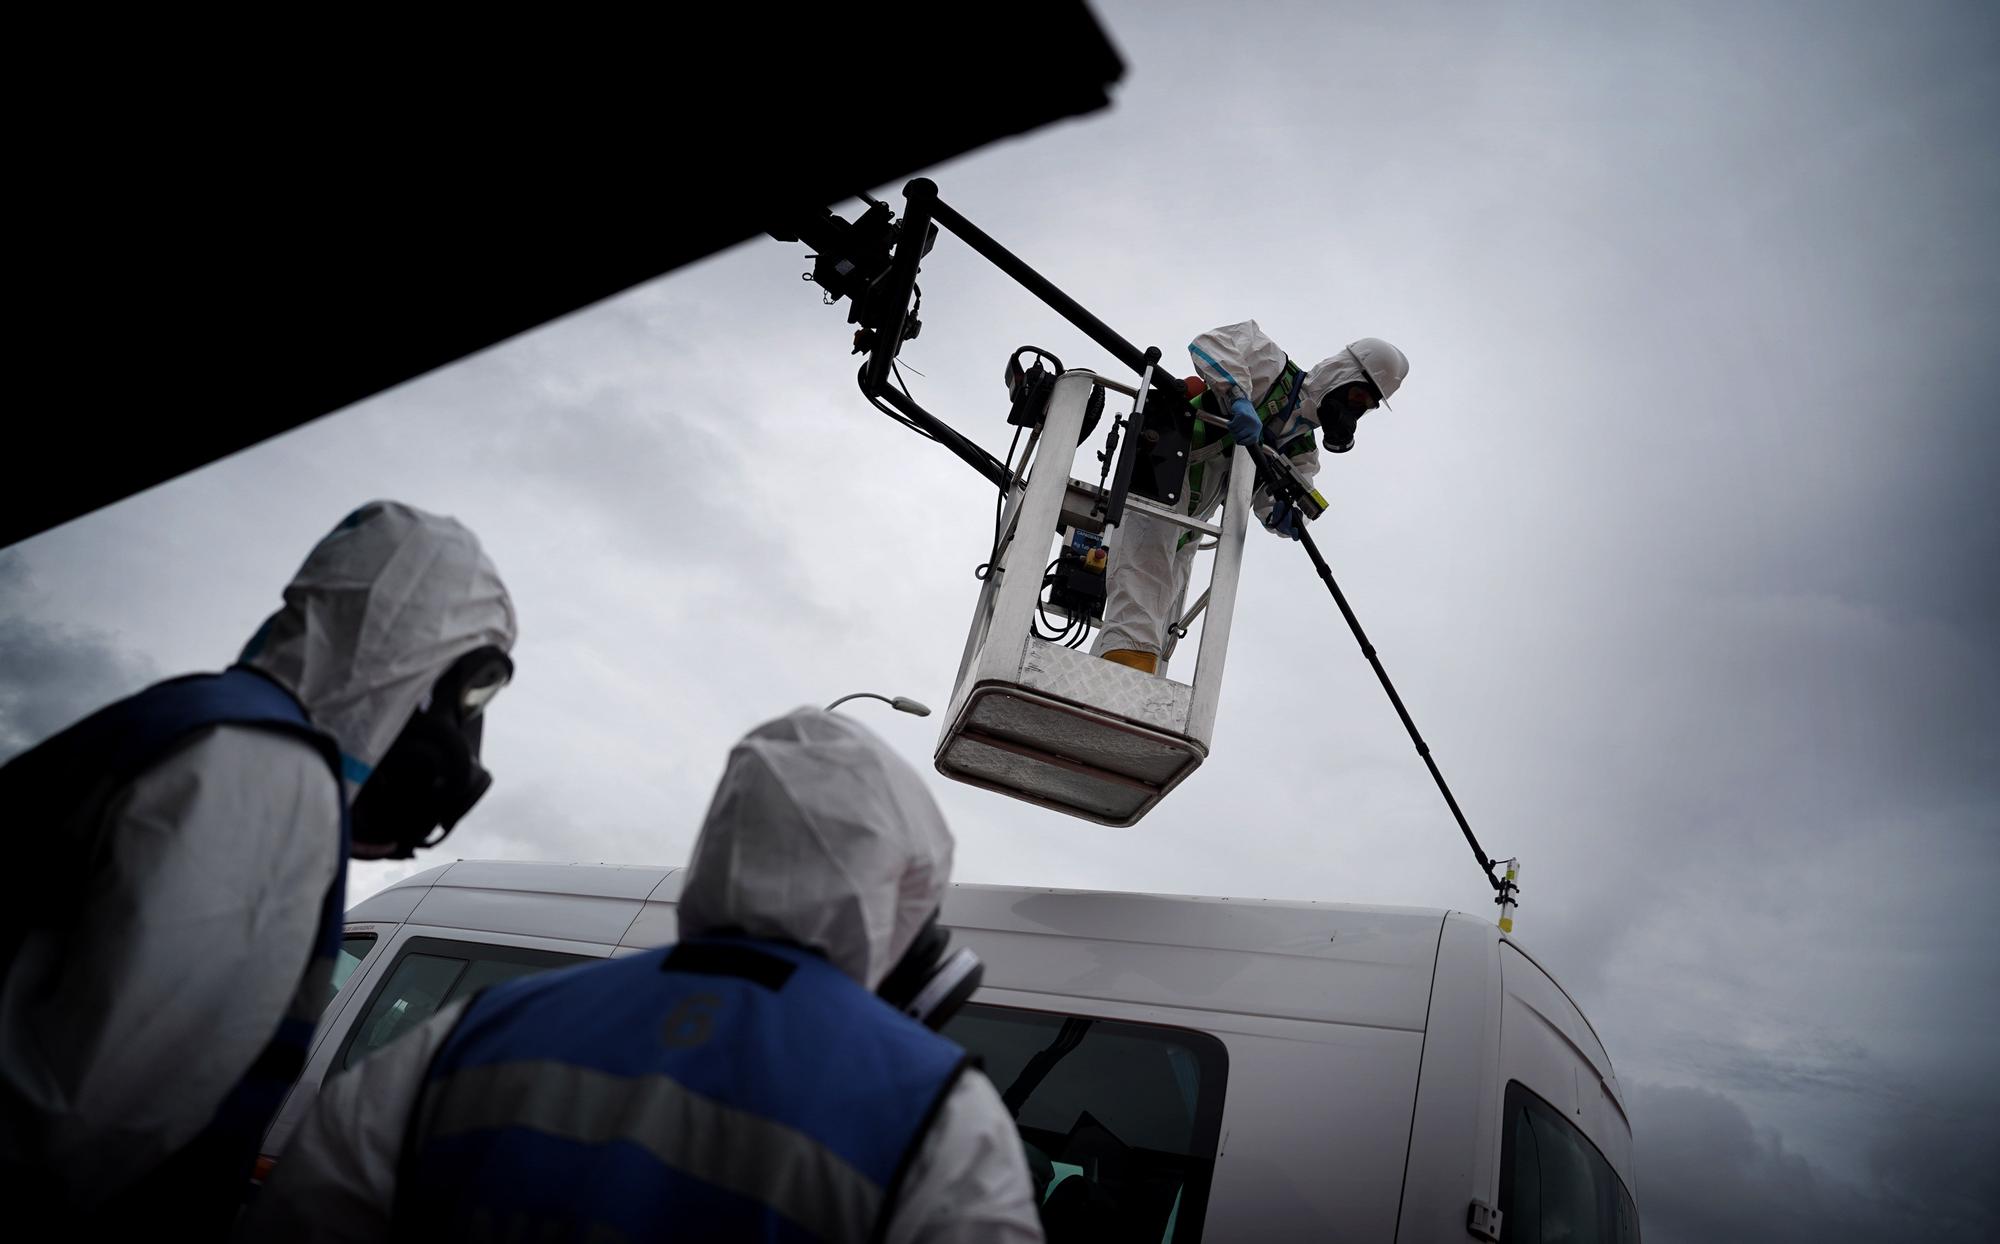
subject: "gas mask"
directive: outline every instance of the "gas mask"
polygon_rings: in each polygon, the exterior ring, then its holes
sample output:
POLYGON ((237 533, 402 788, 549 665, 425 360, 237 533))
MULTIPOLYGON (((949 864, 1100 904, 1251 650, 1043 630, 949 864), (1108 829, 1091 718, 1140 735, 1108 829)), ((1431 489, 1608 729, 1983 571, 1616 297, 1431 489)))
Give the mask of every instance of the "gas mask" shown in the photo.
POLYGON ((1359 405, 1349 400, 1349 391, 1358 388, 1373 398, 1375 390, 1363 382, 1351 382, 1336 389, 1322 398, 1318 410, 1319 421, 1326 450, 1333 453, 1346 453, 1352 448, 1359 419, 1374 403, 1359 405))
POLYGON ((877 995, 932 1030, 941 1029, 978 987, 983 977, 983 964, 972 950, 965 947, 946 955, 950 934, 938 925, 938 914, 934 911, 902 957, 877 987, 877 995))
POLYGON ((486 704, 512 678, 513 664, 503 649, 488 645, 459 657, 436 681, 426 703, 418 708, 359 790, 350 811, 354 843, 388 850, 379 858, 410 858, 416 849, 436 846, 490 787, 493 778, 478 760, 486 704))

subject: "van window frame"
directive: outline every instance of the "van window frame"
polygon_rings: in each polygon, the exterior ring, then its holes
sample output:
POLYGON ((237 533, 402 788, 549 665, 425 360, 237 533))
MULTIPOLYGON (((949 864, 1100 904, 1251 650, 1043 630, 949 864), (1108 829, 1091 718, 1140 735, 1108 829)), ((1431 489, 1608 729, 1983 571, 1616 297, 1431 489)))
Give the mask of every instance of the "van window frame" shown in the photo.
MULTIPOLYGON (((1221 1143, 1221 1129, 1229 1070, 1228 1045, 1214 1033, 1186 1026, 1112 1017, 1086 1012, 1019 1006, 975 999, 965 1005, 962 1012, 1025 1016, 1041 1019, 1081 1019, 1106 1032, 1165 1043, 1187 1051, 1195 1059, 1198 1075, 1188 1157, 1193 1165, 1183 1186, 1179 1208, 1174 1217, 1174 1244, 1198 1244, 1203 1237, 1221 1143)), ((1003 1092, 1008 1086, 995 1084, 996 1092, 1003 1092)))
POLYGON ((367 942, 366 948, 355 959, 354 965, 326 999, 315 1022, 324 1023, 349 985, 364 977, 370 958, 385 940, 377 931, 371 928, 343 929, 339 953, 351 953, 348 949, 350 942, 367 942))
POLYGON ((1526 1109, 1531 1102, 1595 1154, 1611 1177, 1631 1214, 1634 1244, 1643 1239, 1643 1225, 1638 1214, 1636 1200, 1622 1175, 1597 1143, 1562 1110, 1518 1079, 1509 1079, 1504 1095, 1502 1114, 1500 1181, 1495 1203, 1503 1213, 1501 1240, 1506 1244, 1510 1239, 1508 1232, 1513 1209, 1512 1201, 1517 1155, 1513 1140, 1513 1128, 1516 1111, 1526 1109))
POLYGON ((349 1068, 349 1053, 364 1027, 376 1001, 395 979, 398 970, 410 955, 423 954, 465 960, 467 969, 476 961, 484 960, 540 967, 547 971, 600 960, 599 956, 519 946, 514 944, 427 936, 411 936, 398 945, 394 956, 380 971, 374 986, 360 1004, 354 1022, 349 1025, 328 1068, 329 1075, 349 1068))

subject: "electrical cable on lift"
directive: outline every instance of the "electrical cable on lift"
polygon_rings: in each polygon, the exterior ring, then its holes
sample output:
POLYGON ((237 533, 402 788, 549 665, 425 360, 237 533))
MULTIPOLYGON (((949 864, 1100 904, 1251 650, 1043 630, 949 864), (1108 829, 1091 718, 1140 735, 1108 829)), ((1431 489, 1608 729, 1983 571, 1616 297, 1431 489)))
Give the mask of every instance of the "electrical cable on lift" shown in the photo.
MULTIPOLYGON (((1005 506, 1008 496, 1008 487, 1002 487, 997 491, 993 545, 988 560, 978 565, 974 571, 975 580, 984 581, 991 572, 1003 541, 1003 529, 1005 506)), ((1017 426, 1011 439, 1004 466, 1010 480, 1015 472, 1014 458, 1022 429, 1017 426)))
MULTIPOLYGON (((1066 614, 1066 621, 1059 625, 1047 615, 1048 600, 1042 599, 1037 602, 1034 634, 1049 643, 1060 643, 1067 647, 1076 648, 1089 633, 1089 621, 1087 617, 1066 614), (1050 633, 1044 633, 1041 627, 1048 627, 1050 633)), ((1059 580, 1054 572, 1061 562, 1059 556, 1045 568, 1042 586, 1044 593, 1059 580)))

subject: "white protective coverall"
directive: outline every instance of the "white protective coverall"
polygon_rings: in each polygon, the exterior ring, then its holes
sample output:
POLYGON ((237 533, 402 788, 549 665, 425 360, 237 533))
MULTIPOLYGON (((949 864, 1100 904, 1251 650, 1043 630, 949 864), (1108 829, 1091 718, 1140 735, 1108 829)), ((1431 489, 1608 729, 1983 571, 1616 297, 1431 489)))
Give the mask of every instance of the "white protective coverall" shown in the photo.
MULTIPOLYGON (((1091 650, 1095 656, 1120 649, 1162 654, 1169 626, 1180 618, 1198 540, 1181 541, 1186 529, 1130 511, 1111 535, 1103 625, 1091 650)), ((1209 409, 1226 417, 1230 402, 1239 396, 1255 404, 1267 393, 1283 372, 1287 354, 1252 320, 1216 328, 1195 338, 1188 346, 1196 371, 1214 395, 1209 409)), ((1266 442, 1283 451, 1306 479, 1315 478, 1321 461, 1311 435, 1319 426, 1320 400, 1347 383, 1370 379, 1351 347, 1320 362, 1303 375, 1300 399, 1285 419, 1266 422, 1266 442)), ((1233 443, 1216 428, 1209 428, 1207 443, 1190 454, 1190 481, 1177 508, 1196 518, 1209 519, 1225 496, 1233 443), (1201 468, 1199 489, 1191 484, 1196 469, 1201 468)), ((1261 486, 1253 495, 1253 509, 1260 520, 1268 521, 1273 500, 1261 486)))
MULTIPOLYGON (((288 1009, 317 1017, 331 992, 323 969, 300 979, 317 935, 321 902, 337 865, 340 802, 323 757, 303 741, 261 729, 225 725, 206 729, 142 773, 107 804, 103 862, 73 927, 30 931, 0 985, 0 1086, 10 1124, 0 1134, 6 1156, 69 1181, 60 1199, 96 1203, 123 1190, 193 1138, 264 1047, 288 1009)), ((462 653, 489 644, 511 647, 516 631, 512 601, 472 533, 454 520, 379 501, 356 511, 312 551, 242 658, 296 694, 312 721, 337 739, 348 774, 362 774, 385 752, 439 675, 462 653)), ((5 809, 23 834, 32 810, 5 809)))
MULTIPOLYGON (((698 836, 679 906, 680 931, 686 938, 723 930, 790 941, 823 951, 832 963, 872 990, 894 966, 943 897, 951 864, 953 839, 919 775, 881 740, 847 717, 805 707, 756 729, 734 748, 698 836)), ((275 1241, 380 1241, 390 1238, 396 1174, 408 1122, 429 1064, 470 1001, 462 999, 358 1066, 328 1081, 248 1218, 248 1238, 275 1241)), ((1043 1238, 1019 1133, 993 1085, 974 1067, 949 1090, 910 1166, 886 1226, 888 1244, 1030 1244, 1043 1238)))

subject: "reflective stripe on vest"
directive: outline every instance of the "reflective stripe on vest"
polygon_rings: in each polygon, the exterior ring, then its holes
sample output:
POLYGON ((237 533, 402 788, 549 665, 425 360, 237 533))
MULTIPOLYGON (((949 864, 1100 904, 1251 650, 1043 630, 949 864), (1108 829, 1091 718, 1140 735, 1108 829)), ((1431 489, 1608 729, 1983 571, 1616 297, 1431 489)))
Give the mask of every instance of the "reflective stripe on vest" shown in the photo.
MULTIPOLYGON (((311 725, 298 701, 276 682, 246 668, 170 679, 112 704, 0 767, 0 809, 36 809, 50 826, 51 841, 22 844, 38 855, 48 883, 15 907, 7 934, 9 947, 33 925, 47 923, 52 912, 67 913, 80 903, 100 854, 108 806, 130 783, 203 729, 223 725, 259 728, 296 736, 325 758, 341 804, 337 869, 321 901, 317 934, 286 1015, 259 1056, 218 1105, 205 1130, 120 1197, 108 1212, 139 1219, 155 1212, 181 1216, 202 1213, 227 1215, 244 1195, 262 1136, 303 1068, 343 930, 344 886, 349 834, 337 743, 311 725)), ((249 957, 269 949, 247 946, 228 948, 249 957)))
POLYGON ((797 948, 749 939, 702 938, 639 955, 503 983, 477 997, 438 1051, 413 1118, 398 1181, 397 1232, 408 1239, 449 1240, 488 1230, 500 1238, 583 1238, 591 1232, 701 1239, 874 1239, 886 1222, 903 1170, 966 1061, 960 1048, 890 1008, 821 958, 797 948))

